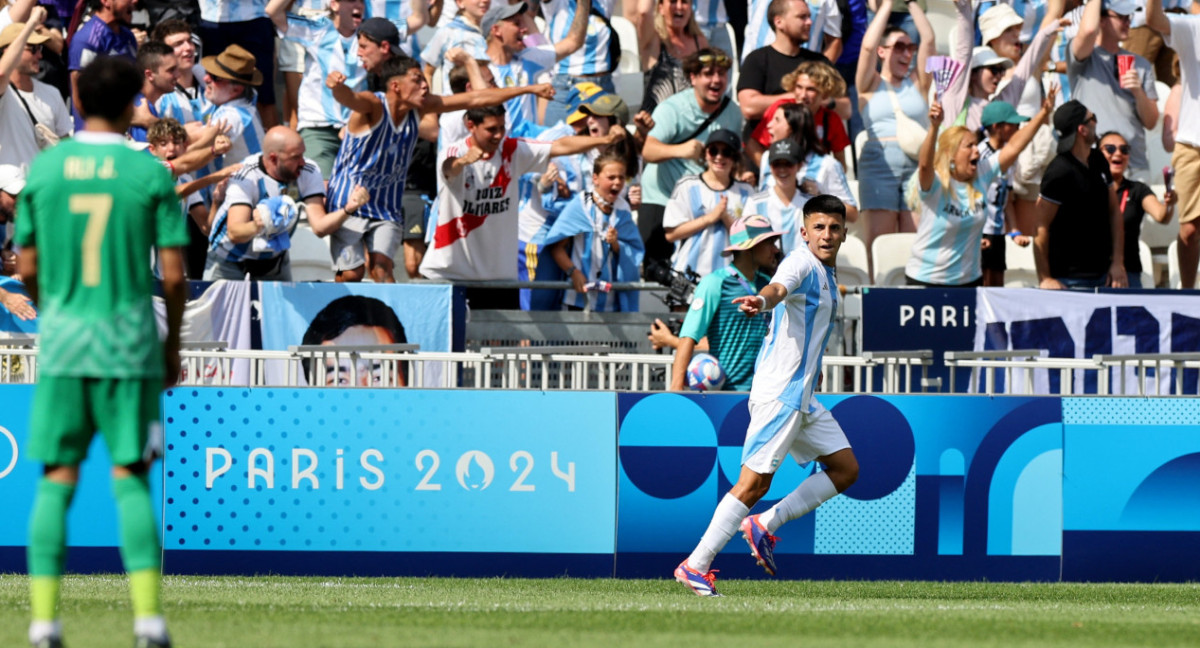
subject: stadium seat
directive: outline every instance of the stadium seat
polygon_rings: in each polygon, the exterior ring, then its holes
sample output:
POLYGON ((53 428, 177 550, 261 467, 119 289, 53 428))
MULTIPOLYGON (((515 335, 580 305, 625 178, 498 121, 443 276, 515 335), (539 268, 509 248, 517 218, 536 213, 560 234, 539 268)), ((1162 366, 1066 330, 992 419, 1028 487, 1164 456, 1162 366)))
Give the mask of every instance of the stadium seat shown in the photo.
POLYGON ((1025 247, 1018 246, 1010 239, 1006 242, 1005 251, 1006 260, 1005 287, 1017 287, 1036 288, 1039 284, 1034 261, 1033 244, 1025 247))
MULTIPOLYGON (((1140 239, 1150 247, 1152 254, 1163 255, 1170 244, 1177 239, 1179 230, 1178 214, 1173 214, 1172 219, 1165 224, 1160 224, 1148 215, 1143 218, 1142 226, 1140 232, 1140 239)), ((1160 200, 1165 193, 1165 185, 1151 185, 1151 189, 1160 200)), ((1160 258, 1156 261, 1165 264, 1165 258, 1160 258)))
POLYGON ((1177 254, 1178 241, 1172 241, 1169 246, 1167 251, 1168 263, 1168 280, 1167 287, 1171 289, 1179 289, 1182 287, 1180 275, 1180 269, 1177 254))
POLYGON ((870 286, 871 282, 868 267, 868 258, 866 245, 861 239, 852 235, 847 237, 840 249, 837 259, 837 272, 839 283, 846 286, 870 286))
POLYGON ((955 32, 956 16, 954 5, 950 0, 929 0, 926 9, 926 14, 937 37, 937 54, 944 55, 949 55, 952 50, 951 40, 955 32))
POLYGON ((895 233, 882 235, 874 239, 871 250, 874 263, 874 286, 902 286, 906 284, 905 277, 905 267, 911 255, 911 248, 916 236, 916 233, 895 233))
MULTIPOLYGON (((1171 154, 1165 151, 1162 142, 1162 120, 1160 116, 1154 128, 1146 131, 1146 152, 1150 174, 1150 182, 1161 182, 1161 172, 1164 166, 1171 166, 1171 154)), ((1162 82, 1156 81, 1155 86, 1157 96, 1157 105, 1161 116, 1165 107, 1166 100, 1171 88, 1162 82)), ((1155 192, 1161 198, 1162 192, 1155 192)))
POLYGON ((639 43, 636 28, 630 21, 622 16, 617 15, 611 18, 611 25, 620 38, 621 50, 621 59, 617 71, 613 76, 614 85, 618 95, 624 99, 630 110, 631 116, 637 113, 642 105, 644 90, 644 76, 641 70, 639 43))
POLYGON ((293 280, 298 282, 309 281, 334 281, 330 251, 329 237, 319 239, 307 224, 301 223, 291 235, 291 247, 289 251, 293 280))
POLYGON ((736 94, 737 83, 740 76, 740 63, 741 59, 739 55, 734 29, 732 25, 726 22, 725 27, 727 34, 728 41, 731 45, 731 52, 729 52, 732 60, 732 66, 729 79, 730 81, 729 86, 732 93, 736 94))
POLYGON ((1139 257, 1142 269, 1142 284, 1143 288, 1155 288, 1155 274, 1153 271, 1153 260, 1151 251, 1148 245, 1143 241, 1139 240, 1139 257))

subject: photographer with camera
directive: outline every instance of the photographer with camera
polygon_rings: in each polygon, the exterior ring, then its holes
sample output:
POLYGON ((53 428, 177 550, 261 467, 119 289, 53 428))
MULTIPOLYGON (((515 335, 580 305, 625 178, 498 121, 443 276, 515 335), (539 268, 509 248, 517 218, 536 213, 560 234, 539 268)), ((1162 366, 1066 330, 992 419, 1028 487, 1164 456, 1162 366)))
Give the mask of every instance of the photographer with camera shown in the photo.
POLYGON ((707 337, 709 353, 715 356, 726 375, 724 391, 748 391, 753 377, 755 359, 769 328, 769 317, 746 317, 732 300, 747 295, 755 295, 771 281, 768 272, 774 268, 778 254, 777 239, 783 233, 773 230, 768 220, 761 215, 741 216, 730 229, 730 244, 723 252, 732 256, 731 264, 704 277, 697 287, 677 338, 657 320, 649 338, 658 346, 670 346, 676 349, 669 390, 678 391, 685 389, 687 366, 699 341, 707 337))

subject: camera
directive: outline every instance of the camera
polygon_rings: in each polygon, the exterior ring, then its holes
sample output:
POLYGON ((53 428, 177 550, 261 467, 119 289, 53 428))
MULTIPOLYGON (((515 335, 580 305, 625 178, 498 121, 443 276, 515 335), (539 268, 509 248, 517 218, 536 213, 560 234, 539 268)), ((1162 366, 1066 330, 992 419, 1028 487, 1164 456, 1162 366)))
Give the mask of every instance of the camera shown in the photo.
POLYGON ((646 279, 660 284, 668 288, 667 293, 661 299, 668 308, 686 307, 691 303, 694 290, 701 277, 689 267, 683 272, 675 270, 668 265, 656 260, 650 260, 645 267, 644 274, 646 279))

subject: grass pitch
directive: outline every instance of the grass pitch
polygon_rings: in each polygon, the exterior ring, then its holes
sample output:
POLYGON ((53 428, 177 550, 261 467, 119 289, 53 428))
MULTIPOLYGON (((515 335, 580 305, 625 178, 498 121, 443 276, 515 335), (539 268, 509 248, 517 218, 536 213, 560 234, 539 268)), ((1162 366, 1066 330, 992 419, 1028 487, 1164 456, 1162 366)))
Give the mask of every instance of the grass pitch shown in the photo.
MULTIPOLYGON (((384 579, 167 577, 163 593, 169 623, 177 648, 225 647, 532 646, 619 648, 625 646, 853 646, 888 647, 1031 646, 1200 646, 1200 585, 1026 584, 890 582, 717 581, 724 598, 701 600, 671 580, 547 579, 384 579)), ((73 576, 63 583, 66 645, 73 648, 129 647, 131 622, 125 580, 118 576, 73 576)), ((28 621, 27 578, 0 574, 0 647, 23 647, 28 621)))

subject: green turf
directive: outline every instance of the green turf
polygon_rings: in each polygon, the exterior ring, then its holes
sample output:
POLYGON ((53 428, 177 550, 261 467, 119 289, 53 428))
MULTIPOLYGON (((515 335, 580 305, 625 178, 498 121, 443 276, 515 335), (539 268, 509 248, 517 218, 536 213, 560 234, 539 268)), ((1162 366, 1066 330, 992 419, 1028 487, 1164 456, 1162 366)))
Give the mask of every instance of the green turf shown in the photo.
MULTIPOLYGON (((223 647, 491 646, 618 647, 629 646, 881 646, 1200 646, 1200 585, 1121 585, 880 582, 719 581, 724 598, 700 599, 669 580, 380 579, 167 577, 163 588, 168 620, 178 648, 223 647)), ((124 578, 114 576, 69 576, 64 585, 64 623, 68 648, 131 646, 129 609, 124 578)), ((26 577, 0 574, 0 646, 24 646, 28 610, 26 577)))

